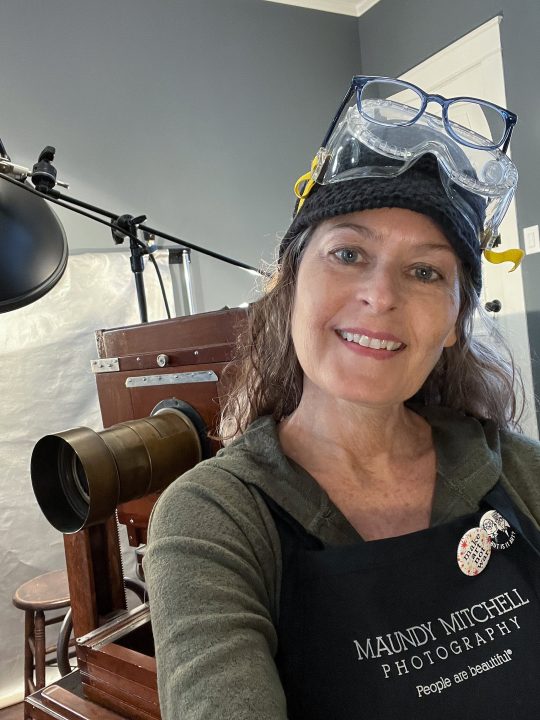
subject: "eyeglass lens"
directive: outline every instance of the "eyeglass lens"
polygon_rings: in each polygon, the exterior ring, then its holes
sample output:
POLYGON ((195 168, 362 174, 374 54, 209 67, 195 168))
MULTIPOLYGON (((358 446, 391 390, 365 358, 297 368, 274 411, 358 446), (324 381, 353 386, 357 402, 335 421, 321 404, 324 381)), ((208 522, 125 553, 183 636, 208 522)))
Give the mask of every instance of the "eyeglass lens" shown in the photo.
POLYGON ((367 83, 361 90, 360 101, 363 114, 369 119, 386 124, 400 124, 411 121, 420 111, 424 99, 416 90, 405 85, 398 81, 388 80, 375 80, 367 83), (375 101, 392 99, 394 103, 383 106, 375 101), (400 107, 398 103, 407 107, 400 107))
MULTIPOLYGON (((359 99, 359 109, 366 118, 381 124, 394 125, 406 124, 416 120, 423 103, 423 96, 415 89, 396 80, 371 80, 362 87, 359 99), (378 101, 391 99, 392 103, 382 104, 378 101)), ((447 111, 448 123, 454 134, 467 144, 471 144, 470 128, 474 130, 488 140, 489 144, 498 145, 503 141, 506 129, 506 120, 498 109, 480 100, 464 100, 449 103, 447 111)), ((429 114, 439 118, 443 115, 440 103, 432 102, 429 106, 429 114)))
POLYGON ((463 131, 468 128, 473 129, 496 145, 500 144, 504 138, 506 127, 506 121, 500 111, 495 108, 480 101, 457 101, 449 104, 447 114, 449 123, 457 137, 467 141, 466 132, 463 131))

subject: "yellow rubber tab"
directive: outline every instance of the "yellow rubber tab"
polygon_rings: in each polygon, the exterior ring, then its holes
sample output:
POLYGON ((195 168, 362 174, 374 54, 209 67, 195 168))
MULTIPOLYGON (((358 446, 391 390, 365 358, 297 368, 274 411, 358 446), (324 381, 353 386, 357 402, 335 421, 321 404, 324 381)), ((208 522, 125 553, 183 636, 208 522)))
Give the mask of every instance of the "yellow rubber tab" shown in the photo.
POLYGON ((300 210, 305 200, 309 195, 316 182, 316 171, 321 159, 320 150, 312 161, 310 170, 299 177, 294 186, 294 192, 299 201, 297 208, 297 212, 300 210))
POLYGON ((524 255, 524 251, 518 248, 514 248, 505 251, 497 252, 487 249, 483 253, 487 261, 494 264, 499 264, 505 262, 510 262, 514 263, 514 267, 509 272, 515 271, 519 266, 524 255))

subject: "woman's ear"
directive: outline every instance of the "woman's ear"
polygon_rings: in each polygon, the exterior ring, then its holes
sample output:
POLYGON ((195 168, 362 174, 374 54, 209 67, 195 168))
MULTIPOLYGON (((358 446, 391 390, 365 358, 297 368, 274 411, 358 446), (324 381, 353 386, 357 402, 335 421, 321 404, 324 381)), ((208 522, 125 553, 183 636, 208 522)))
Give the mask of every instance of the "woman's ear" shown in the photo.
POLYGON ((451 347, 456 344, 457 340, 457 330, 456 325, 455 323, 451 330, 446 337, 442 346, 446 348, 451 347))

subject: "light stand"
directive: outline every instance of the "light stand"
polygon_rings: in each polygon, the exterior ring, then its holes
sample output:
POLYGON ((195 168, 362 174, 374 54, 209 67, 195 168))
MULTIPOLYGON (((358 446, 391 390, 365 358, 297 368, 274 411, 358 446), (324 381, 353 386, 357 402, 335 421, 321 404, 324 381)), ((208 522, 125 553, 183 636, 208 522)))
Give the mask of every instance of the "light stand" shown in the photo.
POLYGON ((184 248, 181 250, 182 254, 182 261, 184 276, 184 281, 186 288, 189 314, 195 314, 196 310, 194 300, 191 279, 191 252, 188 248, 184 248))
POLYGON ((150 251, 136 240, 137 236, 137 229, 140 223, 146 220, 146 216, 142 215, 136 218, 129 214, 125 214, 117 218, 115 224, 117 227, 112 229, 112 233, 113 239, 116 244, 122 244, 127 236, 129 237, 131 254, 130 261, 131 268, 134 275, 141 323, 148 322, 147 306, 143 275, 144 269, 144 265, 143 256, 150 251))

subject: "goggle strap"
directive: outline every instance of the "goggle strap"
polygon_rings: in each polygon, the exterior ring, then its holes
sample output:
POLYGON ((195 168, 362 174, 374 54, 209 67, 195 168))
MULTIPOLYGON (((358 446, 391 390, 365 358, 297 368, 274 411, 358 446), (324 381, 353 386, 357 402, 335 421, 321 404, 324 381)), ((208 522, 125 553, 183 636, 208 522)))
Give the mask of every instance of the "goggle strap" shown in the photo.
POLYGON ((348 91, 341 103, 328 129, 321 145, 322 148, 326 147, 329 139, 332 134, 337 123, 344 109, 354 93, 356 88, 353 80, 348 91))
POLYGON ((325 148, 321 147, 311 162, 310 170, 299 177, 294 186, 294 192, 298 200, 295 215, 299 212, 305 201, 311 192, 316 183, 318 178, 325 168, 329 155, 325 148))

